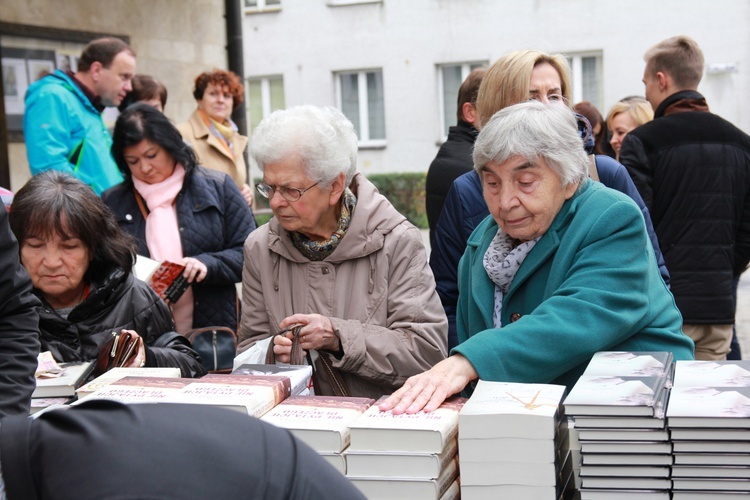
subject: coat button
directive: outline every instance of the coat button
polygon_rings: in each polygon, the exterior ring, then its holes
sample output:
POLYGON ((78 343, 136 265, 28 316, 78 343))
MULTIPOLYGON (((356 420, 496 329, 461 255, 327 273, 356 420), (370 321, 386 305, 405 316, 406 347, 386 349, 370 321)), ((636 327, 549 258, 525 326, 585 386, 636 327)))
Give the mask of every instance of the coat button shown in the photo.
POLYGON ((134 220, 133 219, 133 216, 130 214, 126 214, 125 216, 125 220, 130 221, 134 220))
POLYGON ((519 320, 521 318, 521 314, 516 312, 510 315, 510 320, 511 322, 515 322, 519 320))
POLYGON ((326 275, 329 273, 329 269, 326 267, 325 266, 322 270, 322 272, 325 276, 326 275))

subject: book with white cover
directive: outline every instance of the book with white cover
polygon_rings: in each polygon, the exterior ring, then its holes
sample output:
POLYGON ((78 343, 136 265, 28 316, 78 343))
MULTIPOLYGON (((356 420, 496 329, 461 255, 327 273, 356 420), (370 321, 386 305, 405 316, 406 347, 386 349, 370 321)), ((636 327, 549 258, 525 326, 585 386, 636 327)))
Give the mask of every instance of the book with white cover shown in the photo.
POLYGON ((676 362, 673 386, 678 387, 750 387, 750 360, 728 360, 714 361, 692 360, 682 360, 676 362))
POLYGON ((286 376, 290 378, 292 389, 292 396, 303 395, 310 386, 312 374, 312 366, 308 365, 268 364, 243 364, 232 371, 232 374, 245 375, 258 375, 281 376, 286 376))
POLYGON ((410 453, 376 452, 360 452, 347 450, 344 454, 347 462, 347 475, 358 477, 406 477, 430 479, 437 478, 450 461, 456 456, 457 448, 457 440, 451 440, 440 454, 430 453, 431 454, 410 453))
POLYGON ((582 465, 648 465, 667 466, 672 465, 673 460, 672 455, 666 454, 609 454, 587 453, 582 455, 582 465))
POLYGON ((713 491, 699 490, 695 491, 679 490, 673 490, 671 500, 733 500, 746 499, 750 492, 750 490, 746 491, 713 491))
POLYGON ((461 483, 468 485, 484 485, 507 484, 535 486, 555 486, 557 481, 557 467, 555 462, 547 463, 520 463, 514 461, 512 455, 508 455, 506 460, 475 462, 465 462, 459 453, 461 483))
POLYGON ((612 490, 586 489, 580 491, 580 500, 670 500, 670 491, 648 490, 612 490))
POLYGON ((607 489, 634 489, 657 490, 669 490, 672 484, 669 478, 643 477, 617 477, 613 476, 607 477, 599 477, 591 476, 585 477, 581 476, 581 480, 582 488, 607 489))
POLYGON ((593 355, 583 375, 638 376, 660 376, 670 373, 673 361, 673 353, 664 351, 657 352, 645 351, 641 352, 619 351, 600 351, 593 355))
POLYGON ((504 438, 470 439, 459 439, 459 451, 462 462, 480 462, 488 459, 488 456, 497 456, 497 450, 503 450, 504 456, 511 456, 515 462, 534 463, 540 462, 545 463, 553 462, 557 455, 558 446, 556 441, 550 439, 544 440, 537 440, 522 438, 504 438))
POLYGON ((746 454, 738 453, 674 453, 674 465, 725 465, 730 464, 735 465, 750 466, 750 453, 746 454))
POLYGON ((647 477, 668 478, 670 475, 670 466, 662 466, 634 465, 631 464, 625 465, 587 465, 583 464, 580 469, 580 477, 647 477))
POLYGON ((644 377, 597 375, 583 375, 577 381, 563 403, 567 415, 572 416, 586 415, 597 416, 662 416, 663 408, 658 404, 662 397, 668 376, 644 377))
POLYGON ((559 424, 558 420, 560 404, 566 389, 564 386, 545 384, 530 384, 495 382, 479 380, 471 396, 459 413, 459 439, 520 438, 541 440, 555 438, 559 424))
POLYGON ((673 444, 669 442, 651 442, 607 441, 585 441, 580 443, 581 450, 582 454, 591 453, 607 453, 609 454, 626 453, 671 454, 673 444))
POLYGON ((580 428, 578 431, 579 440, 584 441, 652 441, 665 442, 669 440, 670 436, 669 432, 665 429, 586 429, 580 428))
POLYGON ((348 476, 349 481, 363 493, 370 500, 384 499, 389 500, 396 498, 409 499, 440 499, 443 495, 452 485, 458 476, 458 468, 457 459, 453 458, 443 470, 440 476, 434 479, 410 478, 391 478, 357 477, 348 476))
POLYGON ((739 441, 743 442, 750 441, 750 430, 746 429, 722 428, 671 428, 670 431, 671 438, 673 442, 684 441, 739 441))
POLYGON ((380 411, 378 404, 386 399, 385 395, 374 404, 363 414, 357 418, 349 425, 351 433, 350 451, 380 451, 405 452, 440 453, 451 439, 455 439, 458 429, 458 413, 466 398, 450 398, 434 411, 395 415, 390 411, 384 412, 380 411))
POLYGON ((63 371, 59 376, 46 378, 36 377, 36 386, 31 398, 44 398, 67 397, 74 396, 76 389, 83 383, 94 368, 95 362, 92 361, 77 363, 69 363, 61 365, 63 371))
POLYGON ((672 467, 672 478, 729 478, 750 479, 750 467, 746 466, 735 465, 727 460, 724 465, 718 466, 716 465, 712 466, 708 465, 704 466, 696 465, 676 465, 672 467))
POLYGON ((667 410, 668 427, 732 427, 750 429, 750 387, 730 387, 708 386, 704 385, 692 387, 677 386, 673 388, 667 410))
POLYGON ((180 378, 181 374, 180 369, 176 367, 115 367, 104 373, 76 390, 78 398, 82 398, 105 386, 110 384, 127 376, 146 377, 180 378))
POLYGON ((497 500, 502 499, 545 500, 552 500, 560 498, 560 493, 558 486, 522 485, 507 484, 497 485, 468 485, 461 482, 461 500, 497 500))
POLYGON ((339 453, 335 453, 319 452, 318 455, 331 465, 338 471, 343 475, 345 475, 347 471, 347 464, 346 459, 343 455, 339 453))
POLYGON ((672 485, 673 490, 696 490, 719 491, 742 491, 750 495, 750 480, 746 479, 729 479, 707 478, 673 478, 672 485))
POLYGON ((289 429, 293 435, 307 444, 317 452, 340 452, 350 444, 350 431, 348 425, 365 411, 374 403, 374 399, 366 398, 340 397, 329 396, 293 396, 286 399, 263 415, 261 419, 276 426, 289 429))
POLYGON ((730 454, 737 453, 750 453, 750 441, 716 441, 709 440, 705 441, 675 441, 671 444, 675 453, 726 453, 730 454))
POLYGON ((591 416, 575 416, 574 420, 576 428, 581 429, 611 428, 618 429, 664 429, 667 421, 663 418, 654 418, 605 416, 601 417, 591 416))

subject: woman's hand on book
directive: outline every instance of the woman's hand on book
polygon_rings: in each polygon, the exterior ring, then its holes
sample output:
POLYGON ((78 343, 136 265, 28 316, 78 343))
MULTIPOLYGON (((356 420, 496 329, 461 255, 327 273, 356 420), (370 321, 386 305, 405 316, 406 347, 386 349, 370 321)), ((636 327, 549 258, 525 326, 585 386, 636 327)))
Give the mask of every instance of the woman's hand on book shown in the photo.
POLYGON ((207 276, 207 266, 197 259, 192 257, 184 257, 180 263, 185 266, 185 269, 183 275, 189 283, 200 282, 207 276))
POLYGON ((468 383, 479 377, 473 366, 463 355, 456 354, 438 363, 429 370, 409 378, 404 385, 379 405, 381 411, 392 410, 393 414, 410 413, 415 413, 423 410, 427 412, 434 411, 449 397, 463 390, 468 383))

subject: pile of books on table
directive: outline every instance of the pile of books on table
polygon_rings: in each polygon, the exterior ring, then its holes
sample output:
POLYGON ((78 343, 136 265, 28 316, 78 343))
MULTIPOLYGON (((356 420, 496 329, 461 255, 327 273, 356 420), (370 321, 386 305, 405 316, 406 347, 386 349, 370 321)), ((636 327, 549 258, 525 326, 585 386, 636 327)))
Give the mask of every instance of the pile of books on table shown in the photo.
POLYGON ((565 412, 574 426, 580 445, 580 495, 582 500, 611 499, 669 499, 672 484, 670 479, 671 445, 664 417, 670 390, 674 364, 672 354, 667 352, 623 352, 606 351, 596 353, 585 370, 564 401, 565 412))
POLYGON ((347 477, 369 499, 391 499, 395 498, 422 499, 453 499, 459 497, 457 447, 458 413, 465 400, 461 398, 451 398, 433 412, 395 415, 390 412, 380 412, 378 405, 382 398, 350 424, 351 434, 350 446, 344 453, 347 464, 347 477))
POLYGON ((750 360, 737 361, 677 361, 671 398, 667 411, 667 421, 673 444, 674 463, 672 467, 673 499, 684 499, 731 498, 750 495, 750 360))
POLYGON ((567 454, 561 452, 560 444, 565 427, 560 425, 561 421, 559 410, 566 387, 554 385, 490 382, 479 380, 471 396, 459 413, 459 453, 461 485, 461 496, 464 500, 510 498, 554 500, 560 498, 573 472, 569 469, 563 472, 567 454))

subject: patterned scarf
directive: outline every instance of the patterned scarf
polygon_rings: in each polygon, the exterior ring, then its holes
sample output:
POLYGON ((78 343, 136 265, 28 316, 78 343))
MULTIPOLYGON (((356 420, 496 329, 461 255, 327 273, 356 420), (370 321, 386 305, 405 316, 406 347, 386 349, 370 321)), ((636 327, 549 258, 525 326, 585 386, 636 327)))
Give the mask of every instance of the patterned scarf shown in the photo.
POLYGON ((499 226, 497 233, 491 242, 484 256, 483 264, 488 276, 495 285, 494 310, 493 324, 496 329, 502 327, 502 305, 504 294, 507 293, 518 270, 528 254, 541 237, 518 244, 518 240, 509 237, 499 226))
POLYGON ((345 234, 350 224, 352 215, 357 203, 357 198, 349 188, 346 188, 341 199, 341 214, 339 218, 337 228, 329 239, 325 241, 312 241, 306 236, 298 232, 291 232, 291 238, 294 246, 306 257, 312 261, 321 261, 331 255, 338 245, 345 234))
POLYGON ((234 154, 233 149, 233 141, 238 129, 237 125, 229 118, 228 118, 226 123, 221 123, 208 116, 203 111, 199 110, 200 115, 207 126, 211 134, 218 138, 233 158, 234 154))

